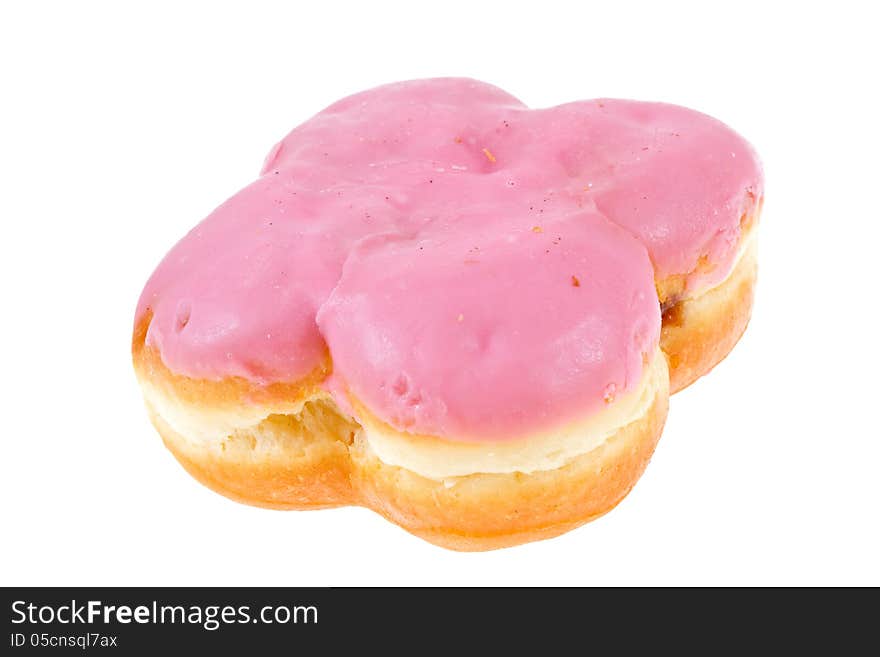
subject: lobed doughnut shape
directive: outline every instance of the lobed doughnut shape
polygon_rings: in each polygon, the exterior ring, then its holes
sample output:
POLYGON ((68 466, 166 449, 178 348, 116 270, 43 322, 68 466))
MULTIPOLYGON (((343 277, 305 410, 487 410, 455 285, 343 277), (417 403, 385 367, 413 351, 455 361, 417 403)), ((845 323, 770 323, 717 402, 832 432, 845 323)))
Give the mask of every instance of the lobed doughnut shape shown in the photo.
POLYGON ((292 131, 268 155, 259 179, 224 203, 173 248, 150 277, 137 307, 132 352, 150 416, 170 450, 195 478, 235 500, 275 508, 311 508, 361 503, 417 535, 452 549, 490 549, 556 535, 606 512, 621 500, 640 476, 662 431, 669 393, 688 385, 726 356, 748 322, 755 279, 755 231, 764 191, 760 166, 749 144, 717 120, 679 106, 616 100, 587 101, 534 111, 494 86, 464 79, 434 79, 391 84, 342 99, 292 131))

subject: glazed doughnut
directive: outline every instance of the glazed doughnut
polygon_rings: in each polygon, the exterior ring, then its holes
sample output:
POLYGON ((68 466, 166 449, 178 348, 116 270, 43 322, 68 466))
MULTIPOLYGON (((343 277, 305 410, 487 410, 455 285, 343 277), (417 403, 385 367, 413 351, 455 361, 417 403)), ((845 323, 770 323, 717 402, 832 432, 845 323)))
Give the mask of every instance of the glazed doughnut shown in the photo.
POLYGON ((196 479, 234 500, 271 508, 300 509, 356 504, 371 508, 416 535, 454 550, 492 549, 557 535, 611 510, 635 484, 653 452, 665 421, 669 394, 704 374, 731 349, 748 322, 755 276, 755 230, 763 192, 760 165, 748 144, 723 124, 689 109, 659 104, 601 99, 534 111, 497 87, 466 79, 432 79, 387 85, 340 100, 297 128, 271 150, 258 179, 215 210, 169 252, 148 281, 137 309, 131 353, 150 417, 171 452, 196 479))

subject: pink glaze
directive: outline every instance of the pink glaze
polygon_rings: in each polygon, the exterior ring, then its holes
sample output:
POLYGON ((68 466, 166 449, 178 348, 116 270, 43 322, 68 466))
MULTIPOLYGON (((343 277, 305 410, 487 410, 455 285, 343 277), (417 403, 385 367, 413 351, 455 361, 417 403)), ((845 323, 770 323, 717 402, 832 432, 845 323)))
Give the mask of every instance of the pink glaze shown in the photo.
POLYGON ((608 389, 622 395, 641 380, 642 355, 656 350, 660 321, 652 277, 691 273, 702 256, 711 266, 691 286, 707 286, 726 276, 735 255, 742 217, 763 193, 760 165, 748 144, 723 124, 697 112, 670 105, 614 100, 588 101, 532 111, 498 88, 469 79, 437 79, 392 84, 343 99, 295 129, 268 154, 261 177, 213 212, 170 251, 146 285, 136 315, 154 314, 146 337, 174 372, 214 380, 235 374, 259 382, 299 379, 318 365, 329 348, 335 369, 327 390, 346 408, 345 386, 377 416, 402 430, 469 440, 510 438, 567 421, 608 404, 608 389))
POLYGON ((654 356, 660 323, 651 264, 643 246, 625 231, 592 210, 557 215, 541 223, 542 232, 535 232, 532 218, 518 213, 518 204, 502 203, 431 224, 411 237, 390 234, 367 237, 351 252, 338 285, 318 313, 318 324, 331 349, 338 371, 356 397, 395 428, 467 440, 510 437, 552 427, 562 421, 582 416, 611 402, 612 391, 628 390, 642 379, 643 355, 654 356))

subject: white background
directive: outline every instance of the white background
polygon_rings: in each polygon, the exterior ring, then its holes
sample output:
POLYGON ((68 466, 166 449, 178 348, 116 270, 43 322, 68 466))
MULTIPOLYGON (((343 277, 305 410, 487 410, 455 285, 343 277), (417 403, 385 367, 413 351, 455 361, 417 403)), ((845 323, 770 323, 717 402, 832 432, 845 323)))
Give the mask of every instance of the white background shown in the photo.
POLYGON ((878 240, 880 236, 880 155, 876 22, 863 3, 836 2, 823 9, 800 3, 709 3, 465 2, 336 4, 317 0, 307 3, 120 3, 4 3, 0 18, 0 238, 2 410, 0 583, 121 585, 662 584, 880 584, 880 432, 878 428, 878 240), (767 196, 761 232, 761 274, 753 323, 735 352, 708 377, 673 399, 665 433, 646 475, 616 511, 561 538, 497 552, 463 555, 432 547, 364 509, 282 513, 240 506, 201 487, 177 465, 147 421, 129 359, 131 322, 139 290, 166 250, 213 207, 254 178, 269 147, 297 123, 344 95, 388 81, 434 75, 467 75, 498 84, 536 107, 600 95, 669 101, 698 108, 729 123, 755 144, 766 166, 767 196))

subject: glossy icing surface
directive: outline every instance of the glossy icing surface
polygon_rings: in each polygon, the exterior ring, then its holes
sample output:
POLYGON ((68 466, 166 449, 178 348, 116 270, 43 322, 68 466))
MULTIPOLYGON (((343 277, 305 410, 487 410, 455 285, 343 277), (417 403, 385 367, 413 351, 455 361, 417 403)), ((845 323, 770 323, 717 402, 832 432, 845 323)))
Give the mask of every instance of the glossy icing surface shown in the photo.
POLYGON ((300 379, 331 353, 335 372, 326 387, 347 408, 346 389, 382 420, 398 429, 469 441, 513 438, 603 407, 640 382, 644 360, 657 349, 660 320, 653 278, 693 272, 698 262, 710 263, 691 284, 706 285, 725 276, 736 254, 741 218, 762 194, 761 168, 748 144, 723 124, 697 112, 670 105, 611 100, 581 102, 535 111, 493 86, 467 79, 437 79, 390 84, 343 99, 295 129, 269 152, 260 178, 219 207, 174 247, 156 269, 141 297, 136 317, 152 312, 147 338, 173 371, 199 378, 245 377, 258 382, 300 379))

